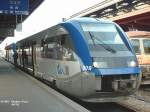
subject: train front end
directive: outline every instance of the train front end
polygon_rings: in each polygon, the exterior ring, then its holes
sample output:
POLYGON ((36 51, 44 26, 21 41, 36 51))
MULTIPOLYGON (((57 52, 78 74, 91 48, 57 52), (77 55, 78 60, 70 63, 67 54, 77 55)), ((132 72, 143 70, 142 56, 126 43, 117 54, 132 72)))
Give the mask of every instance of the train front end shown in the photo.
POLYGON ((137 60, 133 50, 125 34, 121 28, 116 24, 112 22, 102 20, 94 19, 81 19, 81 20, 73 22, 73 24, 67 27, 69 28, 73 27, 79 30, 74 30, 73 33, 70 29, 70 33, 72 33, 72 37, 75 38, 80 37, 81 40, 77 40, 74 39, 75 44, 76 52, 79 57, 80 61, 82 79, 83 77, 85 78, 81 80, 85 84, 82 84, 82 89, 81 93, 86 92, 86 94, 79 96, 81 99, 92 102, 98 101, 99 102, 108 102, 113 101, 120 100, 120 98, 125 98, 129 95, 134 93, 138 88, 141 80, 140 68, 139 68, 137 60), (79 41, 83 44, 78 45, 79 41), (77 35, 78 32, 81 35, 77 35))

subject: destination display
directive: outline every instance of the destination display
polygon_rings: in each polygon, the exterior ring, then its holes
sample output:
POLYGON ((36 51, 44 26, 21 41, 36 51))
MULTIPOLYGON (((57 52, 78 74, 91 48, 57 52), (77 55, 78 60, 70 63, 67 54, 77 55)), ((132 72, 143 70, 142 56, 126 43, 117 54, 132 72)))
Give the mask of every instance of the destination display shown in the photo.
POLYGON ((5 14, 20 15, 28 15, 29 13, 29 0, 1 0, 0 7, 0 14, 5 14))

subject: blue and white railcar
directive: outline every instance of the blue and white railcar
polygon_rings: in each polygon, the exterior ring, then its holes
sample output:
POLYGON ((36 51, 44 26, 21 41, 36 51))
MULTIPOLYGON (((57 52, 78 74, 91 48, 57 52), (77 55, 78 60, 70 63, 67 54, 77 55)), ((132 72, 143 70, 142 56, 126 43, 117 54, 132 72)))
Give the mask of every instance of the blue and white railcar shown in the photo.
MULTIPOLYGON (((79 18, 66 21, 34 35, 22 41, 17 43, 18 46, 24 43, 29 43, 23 45, 30 46, 32 57, 32 62, 33 66, 26 66, 32 68, 35 76, 53 82, 56 86, 58 88, 74 96, 87 101, 102 101, 100 102, 113 101, 122 98, 133 93, 138 89, 140 82, 141 77, 140 70, 135 54, 129 41, 126 35, 122 29, 115 23, 110 21, 98 19, 90 18, 79 18)), ((22 51, 24 51, 29 48, 30 47, 25 47, 22 51)))
POLYGON ((118 25, 112 22, 97 19, 89 18, 84 18, 80 19, 70 20, 49 29, 45 35, 45 38, 37 44, 38 51, 41 50, 37 54, 37 64, 36 75, 41 77, 47 80, 51 81, 56 80, 56 86, 60 89, 70 94, 83 99, 91 101, 97 100, 102 101, 112 100, 114 98, 121 96, 128 95, 134 92, 138 88, 140 79, 140 71, 135 55, 131 46, 125 34, 118 25))

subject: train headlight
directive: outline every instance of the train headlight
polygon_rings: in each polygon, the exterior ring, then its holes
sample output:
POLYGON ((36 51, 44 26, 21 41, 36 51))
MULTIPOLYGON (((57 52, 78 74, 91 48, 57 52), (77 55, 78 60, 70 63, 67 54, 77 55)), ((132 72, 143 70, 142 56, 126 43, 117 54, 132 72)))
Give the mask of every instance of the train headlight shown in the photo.
POLYGON ((93 66, 96 68, 103 68, 107 67, 107 63, 105 62, 93 62, 93 66))
POLYGON ((128 64, 129 67, 136 67, 137 66, 137 62, 133 60, 131 61, 129 61, 128 64))
POLYGON ((101 67, 99 66, 101 65, 97 62, 93 62, 93 66, 97 68, 101 67))

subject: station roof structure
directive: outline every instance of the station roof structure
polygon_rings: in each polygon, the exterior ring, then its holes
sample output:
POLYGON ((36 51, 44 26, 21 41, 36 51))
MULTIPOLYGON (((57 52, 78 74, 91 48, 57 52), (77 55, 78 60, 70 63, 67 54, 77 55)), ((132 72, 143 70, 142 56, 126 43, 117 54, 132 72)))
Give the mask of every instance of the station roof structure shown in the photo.
MULTIPOLYGON (((45 0, 28 0, 28 6, 29 4, 28 9, 28 13, 27 15, 23 15, 19 14, 21 15, 10 14, 0 13, 0 40, 2 40, 9 36, 11 37, 14 36, 14 30, 15 30, 17 25, 20 23, 21 23, 28 17, 29 17, 32 12, 45 0)), ((11 0, 8 1, 11 2, 11 0)))
POLYGON ((138 38, 139 38, 143 37, 150 38, 150 32, 146 31, 130 31, 125 33, 130 37, 135 38, 133 37, 138 38))
POLYGON ((79 17, 91 17, 100 18, 109 19, 118 23, 125 31, 136 30, 146 31, 150 31, 150 0, 106 0, 102 2, 86 9, 82 11, 71 16, 70 18, 79 17))

